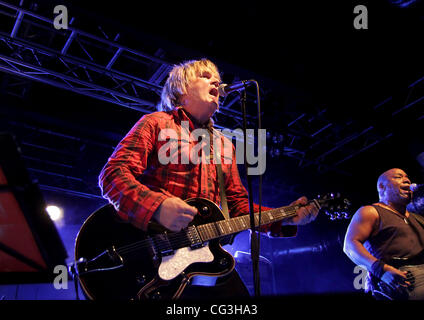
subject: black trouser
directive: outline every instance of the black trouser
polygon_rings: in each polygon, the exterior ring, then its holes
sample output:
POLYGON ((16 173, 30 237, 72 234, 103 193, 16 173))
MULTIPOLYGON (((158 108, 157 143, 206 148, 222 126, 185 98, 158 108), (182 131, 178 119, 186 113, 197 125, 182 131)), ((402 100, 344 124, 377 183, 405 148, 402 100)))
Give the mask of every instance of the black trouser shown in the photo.
POLYGON ((184 290, 180 298, 180 299, 189 300, 227 299, 233 299, 246 298, 250 297, 249 292, 236 270, 233 270, 232 272, 225 276, 218 278, 215 285, 213 286, 188 285, 184 290))

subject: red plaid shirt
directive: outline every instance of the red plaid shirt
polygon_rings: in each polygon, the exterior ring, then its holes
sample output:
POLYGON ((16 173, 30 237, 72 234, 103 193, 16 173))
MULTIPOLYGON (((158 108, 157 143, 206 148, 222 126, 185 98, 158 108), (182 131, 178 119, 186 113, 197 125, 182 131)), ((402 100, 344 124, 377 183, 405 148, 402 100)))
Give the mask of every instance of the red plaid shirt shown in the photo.
MULTIPOLYGON (((133 127, 116 148, 100 174, 99 183, 103 196, 111 202, 115 207, 119 216, 139 228, 145 230, 153 214, 167 197, 178 197, 184 200, 193 197, 204 197, 220 205, 220 195, 216 167, 213 161, 206 163, 205 158, 197 164, 192 161, 181 161, 188 158, 189 151, 204 140, 189 139, 189 135, 196 127, 193 121, 181 107, 169 112, 157 112, 143 116, 133 127), (163 165, 160 160, 166 156, 169 162, 163 165), (177 136, 169 135, 167 129, 176 132, 177 136), (164 150, 176 151, 164 153, 164 150)), ((240 179, 235 156, 235 149, 232 143, 220 133, 214 130, 219 135, 214 137, 222 140, 221 161, 224 178, 229 211, 231 217, 249 213, 248 194, 240 179), (224 149, 229 145, 232 150, 224 149), (230 144, 224 144, 225 138, 230 144)), ((295 226, 287 226, 281 227, 281 223, 276 223, 263 227, 262 231, 270 231, 273 235, 286 236, 294 236, 297 230, 295 226)), ((253 211, 258 212, 259 206, 255 203, 253 211)), ((262 206, 263 211, 270 209, 262 206)), ((213 151, 213 143, 209 144, 213 151)))

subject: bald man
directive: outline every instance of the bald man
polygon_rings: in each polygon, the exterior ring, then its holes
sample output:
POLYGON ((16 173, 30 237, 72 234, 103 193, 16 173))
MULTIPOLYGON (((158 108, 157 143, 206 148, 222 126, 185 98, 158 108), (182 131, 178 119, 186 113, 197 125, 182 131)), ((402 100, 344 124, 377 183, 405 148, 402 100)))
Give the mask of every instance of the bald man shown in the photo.
POLYGON ((424 300, 424 285, 420 290, 418 280, 423 279, 424 269, 424 228, 413 214, 407 211, 407 206, 411 199, 411 193, 410 188, 411 182, 407 174, 401 169, 393 168, 380 175, 377 182, 377 188, 379 196, 379 202, 361 207, 354 215, 347 229, 344 244, 344 251, 354 263, 368 269, 368 274, 365 291, 371 291, 376 298, 403 299, 415 299, 424 300), (418 278, 403 268, 399 269, 393 266, 397 262, 405 261, 407 257, 421 268, 414 273, 421 273, 418 278))

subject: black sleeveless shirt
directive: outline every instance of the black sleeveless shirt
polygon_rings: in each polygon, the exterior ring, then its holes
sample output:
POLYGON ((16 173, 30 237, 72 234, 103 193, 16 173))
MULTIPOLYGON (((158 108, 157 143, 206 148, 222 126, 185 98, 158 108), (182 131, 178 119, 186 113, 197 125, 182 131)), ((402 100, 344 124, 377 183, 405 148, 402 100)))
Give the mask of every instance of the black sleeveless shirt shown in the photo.
POLYGON ((379 214, 380 220, 378 231, 375 235, 371 236, 364 244, 364 246, 373 256, 386 262, 390 261, 393 257, 404 258, 412 257, 420 253, 424 248, 424 229, 411 213, 407 219, 389 210, 374 204, 373 206, 379 214))

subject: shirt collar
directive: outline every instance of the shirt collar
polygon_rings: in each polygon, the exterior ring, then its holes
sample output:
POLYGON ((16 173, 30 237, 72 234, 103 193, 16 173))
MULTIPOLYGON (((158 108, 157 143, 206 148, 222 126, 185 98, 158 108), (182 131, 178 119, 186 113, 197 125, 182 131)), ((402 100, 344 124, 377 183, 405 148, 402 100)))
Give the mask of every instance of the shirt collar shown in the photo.
POLYGON ((212 130, 214 123, 213 119, 210 118, 207 123, 203 124, 198 121, 187 111, 182 107, 180 106, 171 111, 175 114, 173 115, 177 117, 182 121, 188 121, 190 129, 193 130, 199 128, 207 128, 211 130, 212 130))

